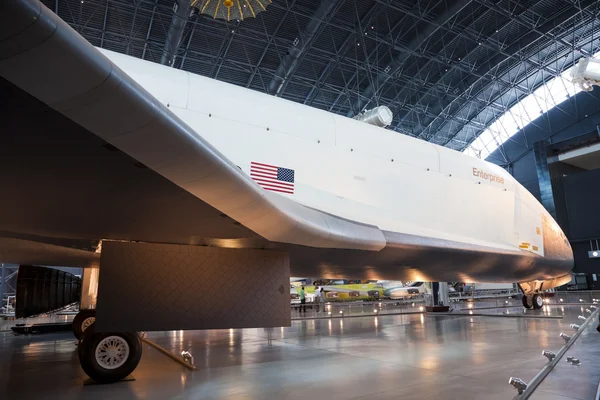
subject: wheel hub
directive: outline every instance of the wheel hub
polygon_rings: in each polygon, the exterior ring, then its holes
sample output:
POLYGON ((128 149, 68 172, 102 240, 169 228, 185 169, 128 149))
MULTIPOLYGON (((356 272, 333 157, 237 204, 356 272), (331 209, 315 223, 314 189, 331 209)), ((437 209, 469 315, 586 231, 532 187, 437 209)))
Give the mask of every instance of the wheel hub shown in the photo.
POLYGON ((535 299, 537 306, 541 308, 543 305, 543 298, 539 295, 535 297, 535 299))
POLYGON ((99 342, 96 348, 95 357, 97 362, 102 368, 109 369, 115 369, 125 364, 129 356, 129 346, 126 340, 119 336, 108 336, 99 342))
POLYGON ((83 332, 90 326, 95 322, 95 317, 88 317, 82 322, 81 327, 81 331, 83 332))

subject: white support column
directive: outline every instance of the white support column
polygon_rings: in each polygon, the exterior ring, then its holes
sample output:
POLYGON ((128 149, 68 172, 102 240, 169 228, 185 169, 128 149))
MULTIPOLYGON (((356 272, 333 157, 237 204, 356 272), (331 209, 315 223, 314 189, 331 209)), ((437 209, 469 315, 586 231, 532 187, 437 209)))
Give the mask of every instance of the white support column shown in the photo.
POLYGON ((447 306, 449 305, 449 296, 448 283, 446 282, 439 282, 439 288, 438 305, 442 305, 447 306))

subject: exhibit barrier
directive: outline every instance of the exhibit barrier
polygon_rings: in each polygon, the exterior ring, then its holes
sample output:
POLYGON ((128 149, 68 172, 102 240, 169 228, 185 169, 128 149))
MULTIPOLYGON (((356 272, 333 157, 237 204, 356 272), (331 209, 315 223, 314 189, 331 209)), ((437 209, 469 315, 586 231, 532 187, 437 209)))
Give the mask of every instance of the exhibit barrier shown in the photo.
POLYGON ((589 291, 556 291, 554 296, 549 299, 550 303, 565 304, 593 303, 593 299, 600 299, 600 290, 593 290, 589 291))
MULTIPOLYGON (((325 317, 335 317, 366 316, 417 313, 424 311, 425 301, 422 295, 415 299, 370 301, 341 302, 329 301, 322 303, 323 307, 316 307, 317 303, 306 303, 306 312, 300 312, 300 304, 291 304, 292 319, 305 319, 325 317)), ((467 312, 472 314, 478 312, 486 314, 506 314, 509 310, 524 311, 519 295, 504 296, 496 298, 464 298, 459 301, 450 303, 452 312, 457 313, 467 312)), ((600 291, 561 291, 559 292, 551 292, 553 296, 545 298, 545 303, 550 306, 572 304, 591 304, 594 299, 600 299, 600 291)), ((519 313, 511 311, 509 315, 516 315, 519 313)), ((544 316, 551 315, 547 311, 544 316)))

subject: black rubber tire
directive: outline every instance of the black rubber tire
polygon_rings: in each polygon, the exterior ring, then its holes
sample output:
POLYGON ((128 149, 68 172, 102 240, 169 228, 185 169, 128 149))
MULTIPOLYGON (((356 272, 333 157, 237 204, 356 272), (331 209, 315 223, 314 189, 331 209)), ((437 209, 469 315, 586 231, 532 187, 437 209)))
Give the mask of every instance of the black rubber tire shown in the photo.
POLYGON ((530 299, 532 299, 526 295, 523 295, 522 298, 522 302, 523 306, 527 309, 531 309, 533 307, 532 302, 532 300, 530 303, 530 299))
POLYGON ((541 309, 543 306, 543 297, 539 294, 535 294, 532 299, 532 304, 534 309, 541 309))
POLYGON ((142 343, 139 335, 135 332, 121 332, 95 333, 95 325, 91 325, 85 332, 78 345, 78 354, 81 366, 85 373, 92 379, 99 383, 112 383, 124 379, 135 370, 140 361, 142 353, 142 343), (118 336, 124 339, 127 343, 129 347, 129 356, 125 363, 119 367, 114 369, 107 369, 98 364, 95 355, 96 348, 103 339, 110 336, 118 336))
POLYGON ((85 320, 89 318, 95 318, 96 312, 94 309, 89 309, 87 310, 81 310, 75 317, 72 323, 72 326, 74 335, 77 339, 81 339, 83 331, 82 325, 85 320))

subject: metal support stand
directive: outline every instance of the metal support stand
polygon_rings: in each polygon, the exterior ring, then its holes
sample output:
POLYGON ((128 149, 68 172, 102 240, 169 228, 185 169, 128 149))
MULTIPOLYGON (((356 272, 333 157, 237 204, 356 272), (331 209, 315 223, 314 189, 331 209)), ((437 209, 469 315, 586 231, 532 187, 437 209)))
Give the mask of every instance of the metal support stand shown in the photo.
POLYGON ((448 286, 447 282, 432 282, 433 306, 426 306, 426 312, 449 312, 449 297, 448 286))
POLYGON ((439 285, 439 289, 438 304, 436 305, 443 306, 448 306, 449 304, 449 296, 448 283, 446 282, 440 282, 439 285))

